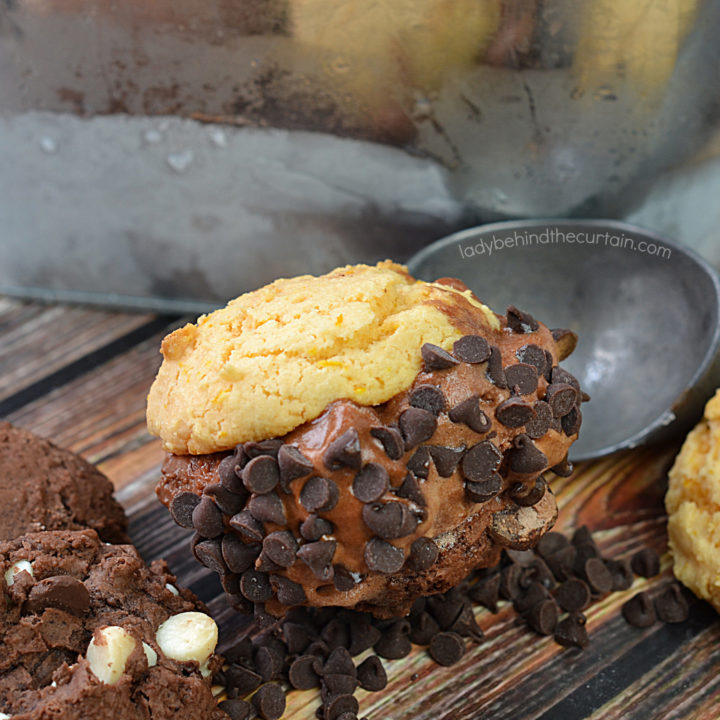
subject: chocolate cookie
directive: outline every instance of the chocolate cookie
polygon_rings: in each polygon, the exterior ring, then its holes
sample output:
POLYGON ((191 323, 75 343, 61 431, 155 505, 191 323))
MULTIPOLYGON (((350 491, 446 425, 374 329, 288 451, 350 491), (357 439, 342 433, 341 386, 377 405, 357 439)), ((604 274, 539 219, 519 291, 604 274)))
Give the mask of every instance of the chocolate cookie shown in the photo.
POLYGON ((95 529, 103 540, 116 543, 129 542, 126 532, 127 522, 123 509, 112 497, 113 486, 105 476, 81 457, 23 429, 15 427, 7 422, 0 422, 0 540, 9 540, 26 533, 48 530, 77 530, 89 527, 95 529))
POLYGON ((191 592, 177 589, 163 560, 147 566, 132 546, 104 544, 93 530, 33 533, 0 544, 0 710, 0 716, 22 720, 120 720, 153 720, 188 717, 199 720, 219 720, 228 717, 216 706, 209 679, 223 661, 214 654, 218 628, 191 592))

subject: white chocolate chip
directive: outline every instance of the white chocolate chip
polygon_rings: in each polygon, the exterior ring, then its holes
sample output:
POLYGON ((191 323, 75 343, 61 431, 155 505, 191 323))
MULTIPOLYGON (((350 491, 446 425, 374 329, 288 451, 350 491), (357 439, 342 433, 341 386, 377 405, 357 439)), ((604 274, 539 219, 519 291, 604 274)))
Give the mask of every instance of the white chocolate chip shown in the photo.
POLYGON ((104 683, 111 685, 116 684, 124 672, 128 658, 136 647, 136 641, 124 628, 117 626, 109 626, 96 630, 90 643, 86 655, 90 669, 97 678, 104 683))
POLYGON ((146 656, 149 668, 156 666, 157 662, 157 654, 153 648, 143 641, 142 644, 143 650, 146 656))
POLYGON ((173 584, 169 583, 167 583, 165 587, 174 595, 176 596, 180 595, 178 590, 173 584))
POLYGON ((185 612, 170 617, 157 629, 156 640, 160 648, 167 657, 180 661, 195 661, 202 667, 214 652, 218 639, 218 628, 213 619, 204 613, 196 612, 185 612))
POLYGON ((20 572, 25 571, 29 573, 32 578, 34 575, 31 563, 26 560, 19 560, 9 567, 4 576, 8 588, 14 584, 14 576, 20 572))

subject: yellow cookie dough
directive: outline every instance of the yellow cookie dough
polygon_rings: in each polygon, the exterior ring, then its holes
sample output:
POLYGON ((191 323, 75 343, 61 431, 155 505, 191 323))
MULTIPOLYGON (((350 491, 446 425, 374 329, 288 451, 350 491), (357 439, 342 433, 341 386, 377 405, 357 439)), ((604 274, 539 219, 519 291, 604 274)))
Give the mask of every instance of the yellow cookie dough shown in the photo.
POLYGON ((709 601, 720 613, 720 389, 706 406, 704 419, 690 432, 669 474, 669 487, 666 497, 666 506, 668 514, 668 532, 676 577, 701 598, 709 601))
POLYGON ((160 436, 167 451, 177 454, 202 454, 228 449, 241 442, 281 436, 317 416, 334 400, 349 399, 366 406, 383 403, 410 386, 421 367, 420 347, 427 341, 447 349, 463 334, 453 323, 453 310, 467 303, 482 307, 489 329, 501 327, 494 313, 465 294, 447 286, 413 280, 404 267, 385 260, 376 266, 359 265, 340 268, 320 277, 306 276, 280 280, 233 300, 225 307, 168 335, 162 343, 163 363, 148 396, 147 420, 150 432, 160 436))

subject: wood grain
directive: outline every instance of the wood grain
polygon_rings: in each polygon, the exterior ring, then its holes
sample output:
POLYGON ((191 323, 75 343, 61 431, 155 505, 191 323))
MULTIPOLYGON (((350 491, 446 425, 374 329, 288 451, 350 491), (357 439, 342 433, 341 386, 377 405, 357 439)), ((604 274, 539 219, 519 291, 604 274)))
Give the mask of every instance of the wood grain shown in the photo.
MULTIPOLYGON (((631 590, 612 594, 590 608, 587 614, 591 645, 583 651, 565 649, 517 624, 513 609, 505 602, 496 616, 479 608, 476 616, 486 635, 482 644, 472 646, 458 665, 439 668, 420 647, 400 661, 386 661, 390 683, 383 693, 359 693, 361 715, 373 720, 571 719, 615 720, 621 718, 715 720, 720 716, 720 622, 708 605, 695 600, 690 621, 674 627, 658 624, 642 631, 628 626, 619 614, 622 604, 640 590, 658 591, 671 580, 663 503, 667 471, 678 446, 633 451, 578 467, 572 477, 552 482, 561 510, 557 527, 565 532, 587 523, 606 556, 626 556, 647 545, 663 553, 663 571, 656 579, 636 580, 631 590)), ((158 348, 164 329, 97 363, 11 412, 11 420, 82 454, 110 476, 131 519, 131 536, 147 560, 165 556, 182 584, 189 586, 206 601, 220 625, 224 644, 253 627, 230 609, 221 594, 217 579, 193 560, 188 550, 189 534, 175 526, 153 496, 162 456, 159 442, 148 435, 144 422, 145 398, 159 363, 158 348)), ((52 307, 0 300, 0 400, 149 323, 151 317, 52 307), (42 356, 52 356, 52 361, 44 365, 42 356)), ((292 691, 288 697, 287 720, 312 720, 319 699, 316 691, 292 691)))

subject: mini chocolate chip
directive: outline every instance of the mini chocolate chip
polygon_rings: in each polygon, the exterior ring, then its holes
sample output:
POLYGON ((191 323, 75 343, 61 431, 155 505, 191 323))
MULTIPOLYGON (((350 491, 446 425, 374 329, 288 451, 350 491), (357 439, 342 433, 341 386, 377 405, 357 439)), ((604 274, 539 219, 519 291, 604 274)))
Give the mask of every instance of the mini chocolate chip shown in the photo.
POLYGON ((552 598, 551 594, 545 586, 538 582, 530 582, 527 587, 524 594, 518 595, 513 602, 513 606, 518 613, 523 614, 529 611, 532 607, 552 598))
POLYGON ((444 477, 450 477, 455 471, 460 461, 465 450, 465 446, 457 448, 434 445, 427 446, 439 476, 444 477))
POLYGON ((462 637, 470 637, 476 642, 481 642, 484 636, 481 628, 476 621, 472 607, 469 601, 464 601, 461 610, 455 619, 447 629, 448 630, 456 633, 462 637))
POLYGON ((445 409, 446 403, 445 398, 440 389, 433 385, 429 384, 420 384, 410 393, 409 401, 411 406, 426 410, 437 416, 441 412, 445 409))
POLYGON ((564 534, 554 531, 550 531, 541 537, 535 549, 537 553, 545 559, 550 555, 569 546, 570 542, 564 534))
POLYGON ((453 353, 455 357, 464 362, 474 364, 481 363, 487 361, 490 356, 490 346, 486 339, 478 335, 466 335, 457 340, 453 346, 453 353))
POLYGON ((312 476, 305 482, 299 496, 300 502, 304 508, 310 512, 320 511, 323 512, 332 510, 338 502, 339 496, 339 490, 335 482, 327 478, 316 476, 312 476))
POLYGON ((463 640, 457 633, 451 632, 440 632, 432 638, 429 648, 429 655, 439 664, 445 666, 449 666, 459 661, 463 656, 465 652, 465 648, 463 640))
POLYGON ((419 537, 411 544, 410 553, 406 564, 409 568, 416 571, 423 571, 428 569, 436 562, 439 552, 437 546, 432 539, 425 537, 419 537))
POLYGON ((59 575, 50 577, 35 583, 30 590, 25 605, 25 610, 30 613, 41 614, 46 608, 56 608, 75 615, 84 615, 90 610, 90 598, 88 590, 81 580, 65 575, 59 575))
POLYGON ((323 674, 343 674, 355 677, 356 673, 356 669, 349 651, 344 647, 341 646, 334 649, 330 654, 323 667, 323 674))
POLYGON ((214 539, 206 539, 196 543, 193 546, 193 554, 200 563, 211 570, 220 574, 228 572, 228 568, 223 558, 221 542, 219 537, 214 539))
POLYGON ((265 602, 271 598, 273 593, 268 574, 251 569, 244 572, 241 577, 240 584, 240 590, 243 596, 252 602, 257 603, 265 602))
POLYGON ((219 483, 206 486, 203 490, 203 494, 211 498, 222 514, 232 516, 244 508, 248 494, 243 486, 243 495, 229 491, 219 483))
POLYGON ((289 484, 294 480, 305 476, 311 473, 313 469, 313 464, 296 446, 283 444, 278 453, 277 459, 279 470, 281 485, 286 492, 289 491, 289 484))
POLYGON ((300 605, 308 601, 302 585, 293 581, 286 577, 279 575, 270 575, 271 586, 274 590, 280 603, 287 606, 300 605))
POLYGON ((333 583, 336 589, 342 592, 346 592, 354 588, 356 584, 354 579, 350 572, 342 565, 336 563, 333 567, 334 574, 333 583))
POLYGON ((387 684, 387 676, 383 665, 379 657, 375 655, 369 655, 357 668, 357 677, 360 687, 369 691, 379 691, 385 688, 387 684))
POLYGON ((547 636, 552 635, 557 625, 559 613, 557 605, 553 599, 547 599, 532 606, 527 613, 525 617, 528 624, 538 634, 547 636))
POLYGON ((284 655, 278 652, 276 648, 265 646, 260 646, 254 656, 255 667, 264 682, 279 679, 284 665, 284 655))
POLYGON ((549 469, 555 474, 560 477, 570 477, 574 471, 574 467, 572 463, 568 460, 567 454, 564 459, 558 464, 549 469))
POLYGON ((555 577, 558 581, 562 582, 572 577, 574 572, 573 568, 577 553, 576 547, 570 545, 560 549, 550 555, 544 556, 545 561, 555 577))
POLYGON ((381 631, 373 625, 366 617, 362 616, 352 615, 350 621, 350 644, 348 648, 351 656, 355 656, 360 654, 374 645, 381 637, 381 631))
POLYGON ((555 598, 560 607, 564 610, 570 612, 582 611, 589 606, 591 599, 591 594, 590 589, 584 581, 578 578, 571 578, 561 583, 556 592, 555 598))
POLYGON ((375 427, 370 430, 370 435, 380 441, 387 456, 393 460, 397 460, 401 458, 404 453, 404 442, 402 436, 398 428, 393 427, 375 427))
POLYGON ((408 655, 411 650, 411 642, 409 638, 409 634, 411 629, 410 623, 404 619, 399 619, 392 622, 389 626, 384 629, 380 638, 374 646, 374 650, 380 657, 388 659, 399 659, 408 655))
POLYGON ((404 503, 391 501, 384 503, 373 503, 365 504, 362 509, 362 519, 366 526, 375 534, 384 539, 393 539, 407 536, 417 528, 417 520, 404 503))
POLYGON ((500 573, 493 573, 492 575, 482 578, 474 585, 469 590, 469 595, 472 600, 488 609, 492 613, 498 613, 498 608, 499 590, 501 579, 500 573))
POLYGON ((276 459, 268 455, 261 455, 249 461, 242 471, 242 477, 243 483, 248 491, 259 495, 271 492, 278 484, 280 477, 279 467, 276 459))
POLYGON ((332 561, 336 548, 336 541, 321 541, 306 543, 301 546, 297 552, 297 556, 310 567, 314 574, 319 580, 326 581, 333 580, 334 572, 332 565, 332 561))
POLYGON ((533 365, 522 363, 518 363, 509 366, 505 368, 505 373, 508 386, 514 391, 522 395, 527 395, 533 393, 537 390, 538 380, 538 375, 537 368, 533 365))
POLYGON ((426 607, 436 620, 442 630, 448 630, 453 624, 463 609, 463 600, 454 589, 443 594, 432 595, 427 600, 426 607))
POLYGON ((589 638, 587 633, 585 616, 580 613, 571 613, 568 617, 558 623, 555 629, 554 636, 555 642, 566 647, 572 647, 585 648, 589 643, 589 638))
POLYGON ((357 714, 359 708, 359 704, 356 698, 352 694, 336 695, 327 701, 324 708, 324 720, 338 720, 344 714, 357 714))
POLYGON ((283 526, 286 522, 286 517, 283 502, 275 491, 267 494, 252 496, 247 505, 247 509, 252 516, 257 520, 261 522, 268 522, 283 526))
POLYGON ((364 503, 376 501, 386 492, 389 486, 389 476, 387 470, 379 464, 373 463, 367 463, 354 478, 352 489, 353 493, 357 499, 364 503))
POLYGON ((502 357, 501 352, 497 346, 491 346, 491 353, 488 362, 486 373, 487 378, 496 386, 500 388, 506 388, 508 387, 502 363, 502 357))
POLYGON ((580 401, 583 402, 588 402, 591 400, 591 396, 587 393, 583 391, 581 391, 580 397, 580 401))
POLYGON ((358 433, 355 428, 350 428, 343 433, 331 442, 323 455, 323 461, 328 470, 335 471, 344 466, 359 470, 361 465, 361 453, 358 433))
POLYGON ((538 473, 546 469, 548 465, 548 460, 543 452, 536 448, 532 440, 524 433, 515 437, 513 441, 513 447, 509 452, 509 467, 512 472, 522 474, 538 473))
POLYGON ((268 455, 277 458, 279 450, 283 443, 282 439, 276 438, 272 438, 259 441, 249 441, 244 443, 242 447, 244 454, 250 459, 263 455, 268 455))
POLYGON ((293 622, 292 619, 296 616, 287 614, 282 624, 282 634, 290 655, 299 655, 306 649, 310 642, 310 628, 305 624, 309 622, 307 615, 303 617, 301 622, 293 622))
POLYGON ((232 663, 224 672, 225 677, 228 687, 237 689, 240 695, 246 695, 255 690, 261 684, 262 680, 259 674, 248 668, 240 664, 232 663))
POLYGON ((323 623, 321 618, 317 621, 322 627, 321 632, 321 636, 327 645, 329 651, 339 647, 347 648, 350 643, 350 634, 348 626, 344 619, 336 614, 338 612, 333 609, 327 609, 327 617, 332 619, 323 623))
POLYGON ((580 383, 573 375, 563 368, 556 366, 552 370, 551 383, 563 383, 570 384, 579 393, 581 392, 580 383))
POLYGON ((511 497, 518 506, 525 507, 530 507, 536 505, 544 497, 547 487, 546 483, 543 476, 537 477, 532 485, 528 485, 521 483, 514 485, 510 493, 511 497))
POLYGON ((633 555, 631 561, 631 566, 634 572, 639 576, 647 578, 653 577, 660 572, 660 559, 656 551, 650 548, 644 548, 633 555))
POLYGON ((214 538, 222 534, 224 529, 223 522, 222 513, 212 499, 207 496, 203 496, 198 504, 194 509, 192 513, 192 522, 195 529, 203 538, 214 538))
POLYGON ((291 664, 288 673, 289 681, 293 688, 301 690, 306 690, 319 687, 320 683, 320 677, 316 670, 318 666, 318 658, 314 655, 301 655, 294 660, 291 664))
POLYGON ((431 460, 430 451, 428 446, 420 446, 413 454, 407 462, 407 467, 417 478, 427 478, 429 473, 430 464, 431 460))
POLYGON ((265 551, 261 551, 255 563, 255 568, 260 571, 267 573, 277 573, 283 570, 283 567, 272 560, 265 551))
POLYGON ((352 695, 357 687, 357 680, 353 675, 338 673, 330 673, 326 670, 323 675, 322 682, 323 697, 330 698, 339 695, 352 695))
POLYGON ((250 512, 246 509, 235 515, 229 521, 229 525, 236 530, 242 535, 253 541, 261 541, 265 533, 263 524, 253 517, 250 512))
POLYGON ((434 414, 426 410, 420 408, 410 407, 402 412, 399 417, 399 426, 405 442, 405 449, 410 449, 427 440, 434 434, 437 424, 437 419, 434 414))
POLYGON ((495 411, 495 415, 499 422, 507 427, 514 428, 520 427, 530 422, 536 418, 535 410, 532 405, 525 400, 515 396, 512 396, 499 404, 495 411))
POLYGON ((241 573, 253 566, 256 559, 260 552, 261 547, 258 543, 249 544, 242 542, 238 537, 233 534, 228 533, 223 536, 221 544, 222 555, 225 562, 230 571, 234 573, 241 573))
POLYGON ((411 618, 411 630, 409 636, 410 642, 420 645, 427 646, 435 635, 440 632, 440 628, 436 620, 427 612, 423 611, 413 618, 411 618))
POLYGON ((676 583, 671 583, 655 600, 655 607, 657 616, 662 622, 669 623, 678 623, 686 621, 689 615, 689 606, 680 586, 676 583))
POLYGON ((409 500, 421 507, 425 507, 426 502, 419 484, 417 480, 412 473, 408 473, 397 491, 398 496, 409 500))
POLYGON ((466 496, 473 502, 479 503, 483 503, 488 501, 495 497, 502 489, 502 479, 500 475, 495 472, 489 479, 479 482, 473 482, 467 481, 464 486, 466 496))
POLYGON ((471 447, 464 455, 461 462, 461 467, 464 477, 471 482, 480 482, 492 479, 498 468, 503 456, 499 449, 490 440, 485 440, 471 447))
POLYGON ((655 623, 657 618, 653 604, 648 594, 644 592, 640 592, 623 604, 622 609, 623 616, 629 624, 635 627, 642 628, 648 627, 655 623))
POLYGON ((477 395, 473 395, 452 408, 447 415, 452 422, 459 423, 463 423, 475 432, 484 434, 490 430, 492 426, 490 419, 480 407, 480 397, 477 395))
POLYGON ((375 537, 366 543, 364 553, 364 559, 369 569, 375 571, 385 574, 391 574, 399 571, 403 565, 405 560, 404 551, 379 538, 375 537))
POLYGON ((545 400, 550 406, 555 417, 563 417, 569 413, 575 406, 578 398, 578 394, 574 387, 565 383, 553 383, 546 388, 545 400))
POLYGON ((594 593, 603 594, 610 592, 613 586, 613 576, 600 558, 590 558, 584 563, 583 574, 594 593))
POLYGON ((632 586, 634 578, 629 559, 615 560, 605 560, 605 564, 612 576, 613 580, 612 591, 620 591, 628 589, 632 586))
POLYGON ((182 492, 174 496, 169 506, 170 513, 175 523, 181 527, 188 529, 193 529, 193 522, 192 518, 193 512, 202 499, 199 496, 190 492, 182 492))
POLYGON ((250 704, 239 698, 238 698, 224 700, 218 704, 218 708, 227 714, 230 718, 230 720, 246 720, 250 713, 250 704))
POLYGON ((506 314, 507 320, 507 324, 514 332, 522 334, 537 331, 539 327, 538 323, 531 315, 520 310, 515 305, 510 305, 507 309, 506 314))
POLYGON ((516 351, 516 356, 521 363, 532 365, 536 368, 538 376, 543 376, 547 366, 546 354, 544 349, 535 344, 531 344, 523 346, 516 351))
POLYGON ((300 534, 302 538, 308 541, 315 541, 320 540, 323 536, 332 534, 333 530, 333 526, 331 522, 325 519, 319 517, 315 514, 311 514, 300 524, 300 534))
POLYGON ((533 404, 533 409, 536 417, 525 423, 525 431, 528 436, 533 439, 538 439, 544 436, 550 428, 553 418, 552 411, 549 405, 544 401, 539 401, 533 404))
POLYGON ((259 716, 264 720, 278 720, 283 715, 286 705, 286 700, 284 690, 277 684, 273 683, 269 683, 262 686, 252 697, 252 704, 259 716))
POLYGON ((286 568, 290 567, 294 564, 298 547, 297 541, 291 532, 286 530, 272 532, 264 538, 262 546, 264 551, 271 560, 280 566, 286 568))
POLYGON ((236 456, 234 454, 226 457, 219 463, 217 470, 218 477, 222 486, 229 491, 235 493, 242 495, 247 493, 246 492, 240 476, 242 471, 238 463, 236 456))
POLYGON ((447 369, 459 364, 459 361, 439 346, 429 343, 425 343, 421 348, 421 354, 424 364, 424 368, 426 372, 447 369))

